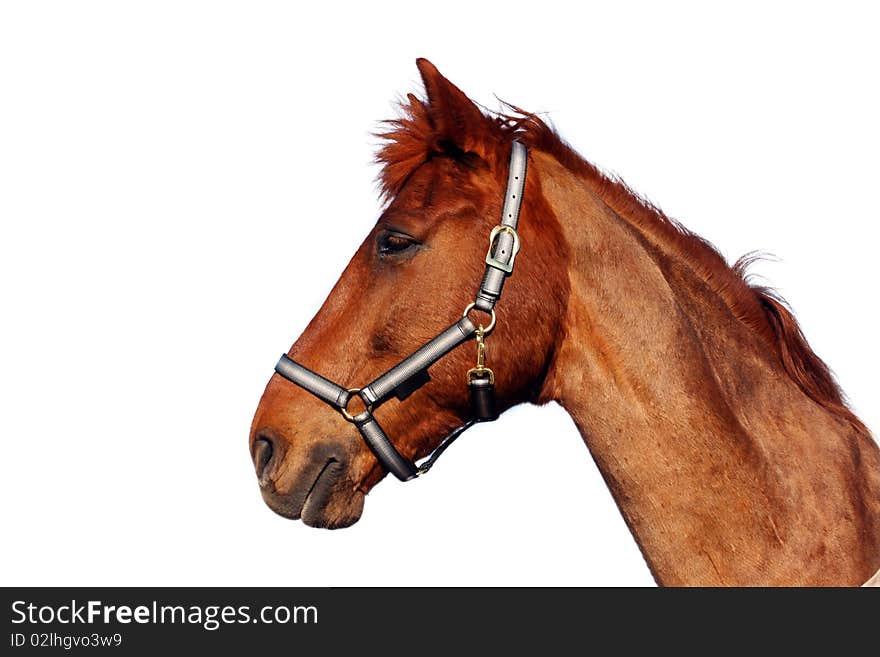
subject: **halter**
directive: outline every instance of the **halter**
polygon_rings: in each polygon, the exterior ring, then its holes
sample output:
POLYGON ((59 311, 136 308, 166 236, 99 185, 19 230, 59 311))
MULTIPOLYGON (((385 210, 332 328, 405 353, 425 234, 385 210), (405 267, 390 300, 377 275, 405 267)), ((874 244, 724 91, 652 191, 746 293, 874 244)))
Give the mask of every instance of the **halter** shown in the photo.
POLYGON ((484 274, 474 301, 465 308, 462 317, 434 338, 362 388, 345 388, 282 354, 274 370, 280 375, 338 410, 346 420, 355 426, 382 466, 402 481, 408 481, 426 473, 446 448, 463 432, 475 423, 495 420, 498 416, 494 401, 494 373, 485 364, 485 339, 496 326, 495 305, 499 299, 506 278, 511 275, 520 244, 517 228, 527 168, 527 148, 519 142, 513 140, 501 223, 491 230, 484 274), (470 392, 473 417, 448 435, 432 453, 419 466, 403 457, 391 442, 373 415, 373 411, 393 396, 402 401, 430 380, 427 368, 471 338, 476 338, 478 350, 477 365, 467 372, 466 379, 470 392), (475 309, 492 316, 488 327, 472 323, 468 315, 475 309), (357 395, 366 408, 356 416, 348 411, 349 402, 357 395))

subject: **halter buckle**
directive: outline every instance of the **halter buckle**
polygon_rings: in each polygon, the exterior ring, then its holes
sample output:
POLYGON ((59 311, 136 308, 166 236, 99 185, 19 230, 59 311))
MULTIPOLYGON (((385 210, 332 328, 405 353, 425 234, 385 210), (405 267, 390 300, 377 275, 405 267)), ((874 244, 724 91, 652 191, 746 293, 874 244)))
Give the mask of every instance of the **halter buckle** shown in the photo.
POLYGON ((489 248, 485 260, 486 264, 502 271, 509 275, 512 273, 515 259, 520 249, 520 239, 518 233, 513 227, 503 224, 494 227, 490 233, 489 242, 489 248), (511 235, 513 239, 512 251, 510 257, 506 262, 497 258, 495 253, 496 245, 496 240, 503 232, 511 235))

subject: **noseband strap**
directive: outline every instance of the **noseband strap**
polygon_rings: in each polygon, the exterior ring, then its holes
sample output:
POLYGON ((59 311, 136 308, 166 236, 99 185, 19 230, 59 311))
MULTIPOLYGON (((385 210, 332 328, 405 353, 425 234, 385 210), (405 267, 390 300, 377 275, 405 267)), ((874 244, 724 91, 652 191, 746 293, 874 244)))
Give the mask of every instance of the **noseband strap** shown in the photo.
MULTIPOLYGON (((481 347, 483 338, 491 332, 495 324, 494 307, 500 298, 505 279, 511 275, 520 244, 517 228, 526 176, 527 148, 519 142, 513 140, 501 223, 491 231, 486 261, 486 268, 475 299, 465 310, 463 317, 418 349, 361 389, 343 387, 298 363, 286 355, 282 355, 275 368, 276 373, 333 407, 355 426, 382 466, 402 481, 408 481, 427 472, 445 449, 462 433, 476 422, 495 418, 482 416, 476 408, 474 417, 448 435, 433 452, 419 466, 406 458, 396 449, 374 417, 373 411, 393 396, 402 401, 430 380, 428 368, 460 345, 476 336, 481 347), (488 328, 475 325, 468 315, 473 308, 493 316, 488 328), (359 396, 366 409, 353 417, 346 408, 354 396, 359 396)), ((495 379, 479 379, 491 386, 495 379)))
POLYGON ((352 394, 346 389, 332 382, 284 355, 283 355, 276 365, 275 370, 278 374, 309 392, 323 401, 340 410, 345 408, 352 394))

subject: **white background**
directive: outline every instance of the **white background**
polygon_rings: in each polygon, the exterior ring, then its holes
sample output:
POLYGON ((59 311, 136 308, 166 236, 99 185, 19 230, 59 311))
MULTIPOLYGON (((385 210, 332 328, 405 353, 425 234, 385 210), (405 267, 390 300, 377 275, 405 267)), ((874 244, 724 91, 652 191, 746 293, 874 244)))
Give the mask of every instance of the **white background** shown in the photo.
POLYGON ((531 110, 545 111, 576 148, 718 245, 730 260, 751 249, 770 250, 781 261, 757 267, 790 300, 812 344, 836 371, 858 412, 871 426, 880 426, 876 397, 877 182, 880 178, 877 17, 856 5, 737 3, 722 12, 705 4, 543 3, 352 4, 239 2, 59 3, 6 2, 0 9, 0 262, 3 308, 0 372, 2 529, 0 580, 4 585, 652 584, 652 580, 573 424, 558 408, 519 408, 465 436, 427 478, 405 485, 387 479, 368 496, 363 520, 350 529, 328 533, 274 516, 260 499, 247 448, 249 422, 276 359, 297 337, 378 215, 370 132, 393 113, 393 97, 418 88, 414 57, 426 56, 474 99, 495 108, 495 95, 531 110))

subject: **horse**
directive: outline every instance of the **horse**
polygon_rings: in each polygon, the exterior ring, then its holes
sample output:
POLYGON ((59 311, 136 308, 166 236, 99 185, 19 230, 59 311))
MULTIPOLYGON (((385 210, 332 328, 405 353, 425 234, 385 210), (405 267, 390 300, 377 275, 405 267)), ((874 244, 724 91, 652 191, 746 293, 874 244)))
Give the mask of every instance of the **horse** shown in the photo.
MULTIPOLYGON (((488 307, 469 308, 460 324, 489 344, 497 413, 519 404, 556 402, 570 414, 659 585, 862 585, 880 567, 880 452, 868 429, 851 410, 826 364, 812 351, 790 309, 774 291, 747 282, 748 257, 730 267, 715 248, 580 156, 540 117, 510 104, 500 113, 486 113, 425 59, 418 60, 425 96, 407 95, 397 118, 384 122, 378 156, 383 212, 314 318, 286 354, 288 360, 351 385, 375 379, 459 317, 482 273, 486 237, 501 216, 514 144, 527 148, 527 173, 520 198, 518 236, 523 246, 499 304, 497 327, 488 336, 488 307)), ((252 421, 249 444, 263 499, 274 512, 314 527, 342 528, 360 519, 366 494, 387 474, 386 461, 351 428, 351 414, 372 417, 359 389, 345 390, 340 414, 276 372, 268 382, 252 421)), ((431 364, 430 381, 375 410, 391 449, 406 463, 422 459, 468 423, 472 411, 463 376, 474 367, 472 350, 457 348, 431 364)))

